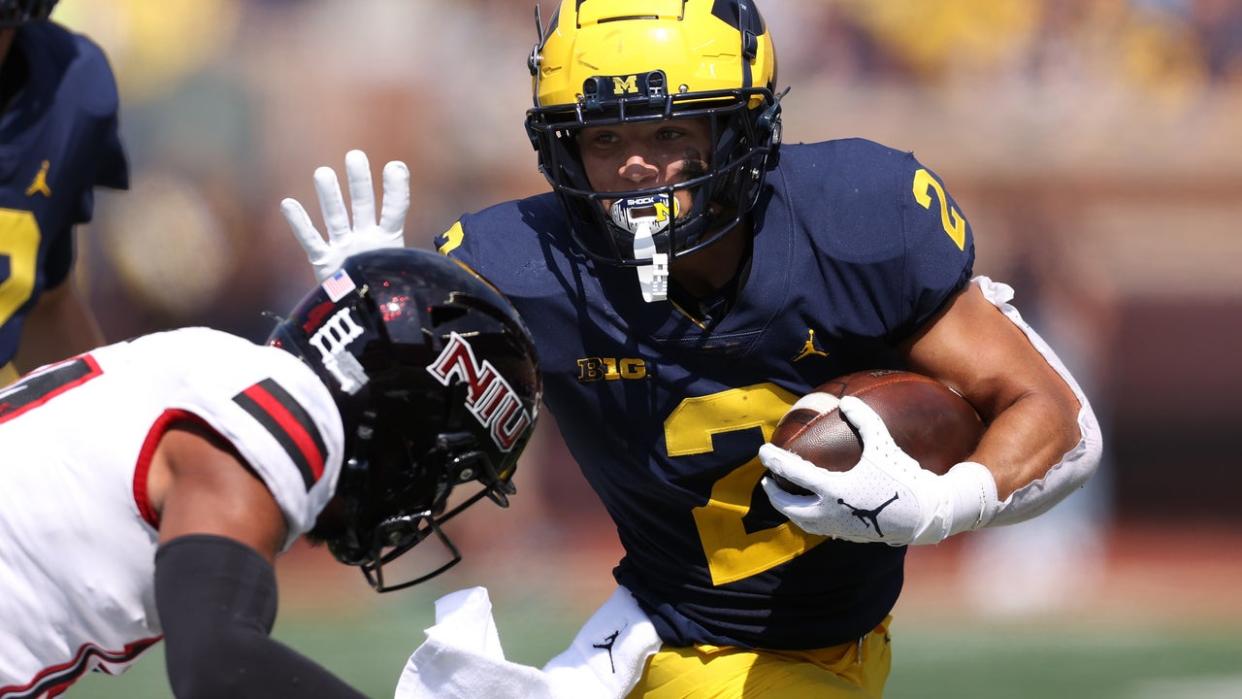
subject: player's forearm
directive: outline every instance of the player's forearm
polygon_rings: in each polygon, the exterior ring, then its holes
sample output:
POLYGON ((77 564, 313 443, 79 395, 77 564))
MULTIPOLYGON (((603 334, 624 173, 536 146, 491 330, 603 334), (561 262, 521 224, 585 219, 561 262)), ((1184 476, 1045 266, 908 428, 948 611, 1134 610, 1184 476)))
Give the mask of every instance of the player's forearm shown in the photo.
POLYGON ((68 279, 59 286, 44 293, 25 321, 21 342, 15 361, 17 368, 23 373, 42 365, 61 360, 90 350, 104 343, 104 337, 91 310, 71 279, 68 279))
POLYGON ((156 602, 164 632, 166 664, 170 683, 177 697, 277 697, 352 698, 364 696, 322 667, 268 636, 276 614, 276 586, 273 568, 256 550, 226 537, 198 534, 178 537, 162 544, 156 555, 155 580, 156 602))
POLYGON ((989 525, 996 526, 1020 522, 1045 512, 1086 482, 1098 467, 1103 449, 1103 438, 1089 401, 1056 353, 1025 321, 1009 302, 1013 297, 1012 288, 983 277, 973 280, 985 299, 1021 332, 1038 357, 1029 354, 1019 362, 1010 364, 991 379, 996 382, 1019 377, 1008 390, 993 392, 978 390, 970 395, 992 396, 994 401, 982 400, 976 405, 988 419, 990 427, 980 445, 978 456, 994 476, 1000 501, 989 525))
POLYGON ((994 417, 975 451, 968 460, 987 465, 996 482, 997 496, 1002 502, 1020 488, 1044 477, 1051 467, 1061 462, 1064 457, 1081 439, 1077 418, 1081 407, 1072 395, 1062 396, 1033 392, 1022 396, 994 417))
POLYGON ((222 697, 233 699, 289 696, 304 699, 353 699, 365 696, 321 666, 262 633, 235 627, 232 632, 208 639, 202 639, 194 645, 199 655, 175 668, 170 661, 168 669, 170 684, 179 699, 199 697, 211 699, 222 697))

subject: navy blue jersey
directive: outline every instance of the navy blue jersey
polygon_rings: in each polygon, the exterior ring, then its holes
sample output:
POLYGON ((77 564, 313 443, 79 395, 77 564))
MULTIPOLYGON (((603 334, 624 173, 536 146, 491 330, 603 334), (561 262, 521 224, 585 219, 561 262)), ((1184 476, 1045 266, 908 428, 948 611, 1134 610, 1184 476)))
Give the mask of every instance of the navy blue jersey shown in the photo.
POLYGON ((126 159, 117 133, 117 92, 113 75, 101 50, 90 41, 51 22, 32 22, 19 28, 5 66, 6 81, 20 79, 22 83, 0 116, 0 366, 9 361, 16 352, 24 315, 33 307, 41 291, 61 284, 71 268, 73 257, 72 225, 90 220, 93 208, 93 186, 126 188, 128 179, 126 159))
POLYGON ((835 376, 863 369, 901 366, 896 345, 913 333, 968 282, 973 261, 972 233, 938 180, 910 155, 860 139, 784 146, 754 216, 755 233, 750 273, 727 315, 705 328, 670 303, 644 303, 633 271, 594 264, 574 251, 561 206, 552 194, 510 202, 464 217, 436 242, 446 252, 482 273, 514 301, 535 338, 545 378, 545 398, 572 454, 615 521, 626 555, 615 570, 615 577, 635 594, 668 644, 712 643, 781 649, 825 647, 856 638, 872 629, 893 608, 902 584, 904 548, 842 542, 804 533, 774 511, 759 484, 764 472, 755 454, 795 399, 835 376))

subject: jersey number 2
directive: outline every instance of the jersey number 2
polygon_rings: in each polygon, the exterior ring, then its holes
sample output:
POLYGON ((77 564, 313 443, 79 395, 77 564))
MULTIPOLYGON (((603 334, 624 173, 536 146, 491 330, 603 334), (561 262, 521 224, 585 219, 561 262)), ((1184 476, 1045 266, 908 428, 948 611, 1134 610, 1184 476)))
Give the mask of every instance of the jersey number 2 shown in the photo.
POLYGON ((4 325, 17 310, 29 299, 34 288, 40 233, 35 217, 31 212, 0 208, 0 326, 4 325))
POLYGON ((951 206, 943 187, 926 169, 921 168, 916 171, 913 183, 913 194, 918 204, 926 209, 930 209, 931 203, 930 191, 935 191, 939 202, 942 227, 959 249, 964 251, 966 234, 966 226, 965 221, 959 212, 951 206))
MULTIPOLYGON (((771 528, 748 532, 742 519, 750 512, 752 494, 766 471, 756 455, 714 483, 706 505, 694 508, 693 515, 714 585, 722 585, 754 575, 791 560, 824 541, 826 537, 806 533, 789 522, 771 528)), ((770 438, 778 421, 796 401, 796 396, 774 384, 762 383, 683 400, 665 421, 665 434, 668 453, 672 458, 714 452, 712 440, 714 434, 759 428, 765 442, 770 438)))

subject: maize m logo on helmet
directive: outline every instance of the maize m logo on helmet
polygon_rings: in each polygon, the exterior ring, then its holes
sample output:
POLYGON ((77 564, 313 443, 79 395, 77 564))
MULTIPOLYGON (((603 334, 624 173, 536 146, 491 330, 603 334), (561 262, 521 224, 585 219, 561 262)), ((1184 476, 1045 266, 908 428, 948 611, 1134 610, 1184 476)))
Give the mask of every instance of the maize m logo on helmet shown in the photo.
POLYGON ((613 89, 614 93, 625 94, 637 92, 637 75, 630 75, 621 77, 614 76, 612 79, 613 83, 613 89))
POLYGON ((435 361, 426 367, 428 372, 443 385, 448 386, 455 379, 463 383, 467 389, 466 404, 469 411, 490 434, 491 438, 502 451, 510 451, 532 422, 532 417, 523 405, 521 399, 508 382, 489 361, 478 362, 473 349, 467 340, 456 332, 451 332, 448 342, 435 361))

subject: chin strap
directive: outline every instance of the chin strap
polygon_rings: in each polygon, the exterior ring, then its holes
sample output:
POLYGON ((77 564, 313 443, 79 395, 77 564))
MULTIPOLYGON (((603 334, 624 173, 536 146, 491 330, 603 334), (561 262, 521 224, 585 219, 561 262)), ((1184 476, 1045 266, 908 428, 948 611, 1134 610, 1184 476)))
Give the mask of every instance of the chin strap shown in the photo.
POLYGON ((669 275, 668 254, 657 252, 649 223, 642 222, 637 225, 634 241, 634 256, 636 260, 647 259, 651 263, 636 267, 640 289, 645 302, 663 301, 667 299, 668 279, 669 275))
POLYGON ((663 301, 667 299, 669 272, 669 255, 665 252, 659 252, 654 237, 668 228, 671 220, 678 215, 677 200, 665 193, 620 199, 613 202, 609 213, 614 224, 633 233, 633 256, 635 261, 648 261, 635 268, 643 298, 647 302, 663 301))

